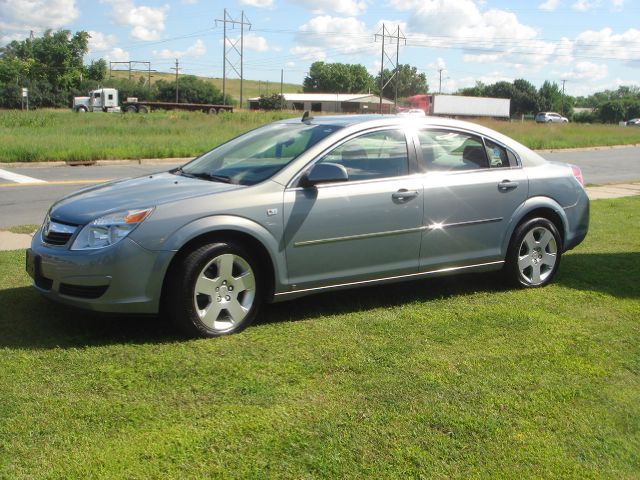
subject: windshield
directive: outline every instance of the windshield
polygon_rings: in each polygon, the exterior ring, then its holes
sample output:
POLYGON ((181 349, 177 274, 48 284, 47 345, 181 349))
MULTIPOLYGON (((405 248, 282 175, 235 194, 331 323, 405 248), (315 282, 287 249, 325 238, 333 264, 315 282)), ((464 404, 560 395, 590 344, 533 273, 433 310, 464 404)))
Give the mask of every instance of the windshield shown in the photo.
POLYGON ((234 139, 214 149, 174 172, 213 181, 222 181, 245 185, 252 185, 260 182, 272 176, 316 143, 339 129, 339 126, 280 123, 268 125, 249 132, 234 139))

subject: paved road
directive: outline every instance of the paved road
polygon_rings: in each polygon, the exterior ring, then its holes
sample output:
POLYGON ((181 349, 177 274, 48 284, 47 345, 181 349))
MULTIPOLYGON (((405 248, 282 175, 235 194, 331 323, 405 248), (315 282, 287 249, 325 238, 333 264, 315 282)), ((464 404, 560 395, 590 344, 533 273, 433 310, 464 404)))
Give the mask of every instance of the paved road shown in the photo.
MULTIPOLYGON (((0 169, 0 229, 16 225, 41 223, 48 208, 56 200, 66 194, 88 185, 94 184, 100 181, 137 176, 173 168, 178 163, 164 163, 160 164, 126 165, 82 167, 33 167, 0 169), (42 183, 31 183, 38 180, 42 183)), ((549 160, 573 163, 581 167, 586 183, 591 184, 622 183, 640 181, 640 147, 583 151, 542 153, 549 160)))

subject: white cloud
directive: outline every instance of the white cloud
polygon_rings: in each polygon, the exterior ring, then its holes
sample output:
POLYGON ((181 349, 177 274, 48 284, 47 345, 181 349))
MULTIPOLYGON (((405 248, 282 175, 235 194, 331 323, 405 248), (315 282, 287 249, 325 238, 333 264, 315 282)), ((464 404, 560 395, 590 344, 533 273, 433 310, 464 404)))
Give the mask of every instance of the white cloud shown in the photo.
POLYGON ((586 11, 597 7, 601 4, 600 0, 577 0, 572 6, 573 9, 580 11, 586 11))
POLYGON ((333 12, 349 16, 355 16, 364 13, 367 7, 367 2, 363 0, 290 0, 290 2, 310 10, 315 14, 321 14, 325 12, 333 12))
POLYGON ((114 35, 110 34, 105 35, 104 33, 95 31, 88 31, 90 37, 88 43, 88 49, 90 54, 96 53, 100 53, 105 52, 109 50, 117 43, 117 39, 114 35))
POLYGON ((271 8, 273 5, 273 0, 240 0, 240 2, 239 3, 243 5, 247 5, 259 8, 271 8))
POLYGON ((613 10, 620 11, 618 10, 622 10, 623 5, 624 7, 625 0, 612 0, 611 3, 613 10))
POLYGON ((546 11, 553 11, 557 8, 559 3, 560 3, 560 0, 548 0, 538 6, 539 9, 546 11))
POLYGON ((564 72, 560 75, 564 78, 578 80, 595 81, 602 80, 608 76, 608 68, 606 64, 597 64, 587 61, 574 63, 572 70, 564 72))
POLYGON ((299 32, 296 36, 297 47, 292 48, 290 52, 308 60, 310 56, 321 57, 315 60, 321 60, 327 57, 326 49, 339 54, 348 54, 370 49, 380 48, 372 44, 373 32, 369 31, 364 23, 353 17, 318 16, 313 18, 306 23, 299 27, 299 32))
POLYGON ((322 61, 326 59, 326 53, 322 47, 310 46, 296 46, 290 49, 290 53, 297 56, 302 60, 313 62, 316 61, 322 61))
POLYGON ((0 0, 0 29, 5 30, 18 30, 28 32, 32 30, 39 32, 48 29, 57 29, 69 24, 78 18, 80 13, 75 0, 0 0))
POLYGON ((575 40, 575 54, 582 56, 595 56, 610 59, 625 60, 629 66, 637 66, 637 52, 640 51, 640 30, 632 28, 620 34, 614 34, 611 28, 605 28, 599 31, 586 31, 579 34, 575 40))
POLYGON ((120 48, 113 48, 105 57, 106 61, 119 62, 128 62, 130 59, 129 53, 120 48))
POLYGON ((195 43, 185 50, 184 51, 164 49, 159 51, 153 51, 153 55, 160 58, 177 58, 194 57, 198 57, 203 56, 206 52, 206 48, 202 40, 197 39, 195 43))
POLYGON ((136 39, 146 41, 151 41, 160 39, 165 27, 166 14, 169 9, 168 5, 160 7, 140 6, 136 6, 132 0, 101 0, 105 3, 112 5, 113 11, 113 18, 118 24, 132 27, 131 36, 136 39))

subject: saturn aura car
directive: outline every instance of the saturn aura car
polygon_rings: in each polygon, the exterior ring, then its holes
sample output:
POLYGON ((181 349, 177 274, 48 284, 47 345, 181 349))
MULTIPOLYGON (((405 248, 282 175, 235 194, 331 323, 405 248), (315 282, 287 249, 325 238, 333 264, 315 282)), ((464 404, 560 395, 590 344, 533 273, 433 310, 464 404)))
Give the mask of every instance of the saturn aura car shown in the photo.
POLYGON ((174 170, 92 186, 67 196, 51 206, 27 253, 26 264, 36 289, 53 300, 95 311, 167 315, 189 335, 217 336, 240 331, 255 320, 264 302, 277 302, 319 292, 458 273, 500 270, 513 285, 528 288, 546 286, 557 272, 562 253, 577 246, 588 232, 589 204, 579 167, 549 161, 504 135, 475 124, 441 118, 381 115, 304 117, 262 126, 231 140, 174 170))

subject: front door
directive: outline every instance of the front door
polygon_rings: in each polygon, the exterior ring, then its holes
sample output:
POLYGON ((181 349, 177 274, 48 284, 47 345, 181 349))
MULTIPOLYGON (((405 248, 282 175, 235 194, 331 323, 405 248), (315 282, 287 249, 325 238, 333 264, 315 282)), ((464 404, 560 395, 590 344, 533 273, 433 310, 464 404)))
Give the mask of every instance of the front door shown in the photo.
POLYGON ((421 178, 410 171, 408 151, 404 133, 400 130, 377 130, 351 138, 322 157, 319 161, 343 165, 349 174, 349 180, 345 182, 319 185, 310 188, 294 187, 286 190, 284 200, 286 252, 289 280, 296 290, 321 286, 356 282, 417 272, 423 208, 421 178))

